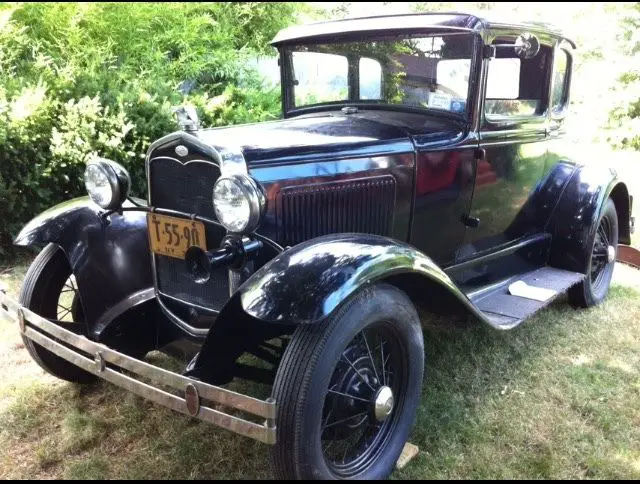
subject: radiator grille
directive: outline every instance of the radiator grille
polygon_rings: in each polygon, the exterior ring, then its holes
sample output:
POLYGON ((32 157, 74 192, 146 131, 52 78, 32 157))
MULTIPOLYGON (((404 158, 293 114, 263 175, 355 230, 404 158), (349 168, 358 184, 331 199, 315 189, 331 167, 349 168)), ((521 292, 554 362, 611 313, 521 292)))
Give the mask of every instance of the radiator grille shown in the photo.
MULTIPOLYGON (((214 183, 220 175, 218 167, 207 162, 192 162, 185 165, 169 158, 156 158, 151 160, 149 167, 150 191, 151 206, 171 209, 215 219, 212 202, 212 192, 214 183)), ((229 298, 228 278, 226 269, 214 270, 209 281, 203 284, 196 284, 188 274, 183 260, 164 256, 156 255, 155 259, 158 290, 163 294, 210 309, 219 310, 229 298)), ((207 225, 206 231, 208 249, 217 248, 225 234, 224 229, 207 225)))
POLYGON ((215 219, 212 201, 213 184, 221 174, 217 166, 207 162, 191 162, 185 165, 170 158, 156 158, 151 160, 149 167, 151 204, 153 206, 183 211, 187 213, 196 213, 205 217, 215 219))
POLYGON ((212 271, 211 278, 204 284, 196 284, 185 269, 185 264, 183 260, 162 256, 156 256, 156 266, 158 290, 162 293, 186 302, 198 305, 209 309, 220 310, 229 298, 228 278, 226 268, 212 271))
POLYGON ((281 191, 278 198, 279 240, 281 244, 291 246, 312 238, 333 233, 355 232, 382 235, 389 235, 392 229, 396 192, 395 180, 391 175, 363 180, 357 180, 286 188, 281 191))

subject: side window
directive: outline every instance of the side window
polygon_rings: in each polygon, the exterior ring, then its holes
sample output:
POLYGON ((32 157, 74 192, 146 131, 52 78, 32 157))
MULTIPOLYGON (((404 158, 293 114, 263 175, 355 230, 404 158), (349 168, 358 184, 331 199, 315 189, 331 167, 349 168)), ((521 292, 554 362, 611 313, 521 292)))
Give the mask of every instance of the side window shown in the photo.
POLYGON ((551 99, 551 107, 553 114, 560 114, 565 106, 567 98, 567 91, 566 87, 567 83, 568 70, 570 65, 569 54, 563 49, 558 49, 555 56, 553 72, 553 85, 551 99))
POLYGON ((538 54, 530 59, 523 59, 513 56, 504 56, 504 54, 489 61, 485 100, 485 114, 487 119, 509 117, 532 116, 540 113, 545 107, 543 100, 546 94, 549 56, 551 49, 542 45, 538 54))
POLYGON ((471 64, 470 59, 443 59, 438 61, 436 69, 436 83, 437 87, 436 92, 431 94, 430 104, 434 104, 439 93, 444 94, 448 101, 443 107, 453 112, 462 113, 465 111, 469 85, 469 75, 471 64))
POLYGON ((292 56, 293 70, 295 77, 295 102, 296 106, 326 102, 348 100, 348 61, 345 56, 314 52, 294 52, 292 56))
POLYGON ((486 95, 487 99, 505 100, 508 99, 517 99, 519 94, 521 60, 518 58, 497 58, 490 61, 489 66, 486 95))
POLYGON ((362 57, 359 61, 359 98, 363 100, 378 100, 382 98, 382 68, 380 62, 374 59, 362 57))

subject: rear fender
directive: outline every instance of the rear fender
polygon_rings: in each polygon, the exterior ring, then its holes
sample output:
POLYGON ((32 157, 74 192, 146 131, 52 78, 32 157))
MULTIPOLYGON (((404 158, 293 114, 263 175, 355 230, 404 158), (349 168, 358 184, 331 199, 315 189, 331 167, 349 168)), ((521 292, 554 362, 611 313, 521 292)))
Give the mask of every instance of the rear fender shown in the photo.
POLYGON ((631 232, 630 216, 631 210, 631 201, 627 187, 618 177, 614 170, 600 165, 586 165, 578 168, 573 174, 562 194, 555 211, 548 224, 547 231, 552 233, 553 239, 550 257, 550 262, 553 266, 577 272, 587 273, 592 242, 597 226, 597 222, 609 197, 613 200, 618 214, 620 243, 629 245, 631 232))

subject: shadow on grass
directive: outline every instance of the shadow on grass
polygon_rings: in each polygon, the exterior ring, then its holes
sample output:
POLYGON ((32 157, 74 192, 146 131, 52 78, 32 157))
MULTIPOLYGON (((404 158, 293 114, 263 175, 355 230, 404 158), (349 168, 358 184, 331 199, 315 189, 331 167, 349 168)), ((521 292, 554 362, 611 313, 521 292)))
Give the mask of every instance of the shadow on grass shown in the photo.
MULTIPOLYGON (((509 438, 522 438, 517 405, 500 403, 501 398, 515 398, 510 388, 536 384, 540 379, 548 378, 551 387, 567 376, 559 374, 549 356, 556 351, 580 349, 607 310, 599 308, 587 311, 575 311, 561 299, 524 326, 509 332, 500 332, 477 325, 464 328, 425 329, 426 368, 422 402, 411 439, 423 452, 406 470, 394 474, 394 478, 467 477, 551 477, 557 474, 556 446, 543 438, 511 444, 526 446, 515 451, 509 447, 509 438), (519 456, 516 470, 503 466, 511 463, 514 454, 519 456), (508 456, 507 463, 490 462, 508 456), (502 409, 505 416, 494 415, 502 409), (484 461, 485 467, 475 466, 484 461)), ((226 479, 271 479, 266 446, 151 404, 108 384, 85 387, 63 384, 54 387, 38 386, 21 389, 16 401, 0 413, 4 446, 25 447, 21 457, 29 462, 26 467, 30 475, 41 473, 71 478, 194 479, 205 478, 226 479)), ((589 468, 597 467, 596 476, 630 476, 629 467, 623 456, 619 462, 591 452, 587 445, 584 475, 589 478, 589 468)), ((633 298, 636 311, 640 306, 640 293, 615 287, 608 305, 621 305, 633 298)), ((552 393, 545 397, 563 406, 565 396, 552 393)), ((581 375, 573 375, 579 386, 581 375)), ((244 384, 236 385, 234 389, 242 390, 244 384)), ((611 419, 610 414, 598 418, 611 419)))

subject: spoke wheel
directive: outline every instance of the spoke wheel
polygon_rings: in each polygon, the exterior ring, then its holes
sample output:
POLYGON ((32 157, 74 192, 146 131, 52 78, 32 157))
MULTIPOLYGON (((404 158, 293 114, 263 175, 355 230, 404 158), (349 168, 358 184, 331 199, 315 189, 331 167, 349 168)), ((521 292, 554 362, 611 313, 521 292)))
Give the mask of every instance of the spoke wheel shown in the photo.
POLYGON ((617 214, 613 200, 608 199, 594 229, 590 244, 585 244, 584 257, 587 266, 585 272, 586 276, 583 282, 571 288, 568 293, 570 303, 575 306, 584 308, 593 306, 603 301, 608 292, 613 273, 618 244, 618 221, 617 214))
POLYGON ((402 403, 404 391, 406 361, 404 361, 402 344, 389 322, 380 322, 362 330, 344 350, 333 374, 329 388, 325 396, 322 418, 321 439, 325 461, 336 475, 346 478, 356 475, 369 466, 392 433, 397 422, 397 413, 393 412, 395 406, 402 403))
MULTIPOLYGON (((79 334, 84 334, 84 316, 75 279, 65 255, 59 247, 53 244, 48 244, 36 258, 31 265, 26 275, 19 298, 22 305, 43 317, 54 321, 79 334)), ((97 380, 95 376, 66 361, 23 336, 23 341, 32 358, 46 371, 59 378, 76 383, 91 383, 97 380)))
POLYGON ((603 283, 606 283, 606 267, 615 260, 615 248, 611 244, 614 238, 612 231, 613 229, 611 221, 607 217, 603 217, 597 230, 595 237, 591 261, 590 273, 591 283, 595 292, 601 291, 603 283))
POLYGON ((390 285, 380 284, 362 291, 330 317, 316 324, 298 326, 279 366, 273 392, 278 408, 277 421, 277 443, 271 450, 276 478, 283 479, 382 479, 389 476, 407 440, 420 399, 424 361, 424 350, 421 325, 415 308, 405 293, 390 285))
POLYGON ((57 315, 56 320, 72 323, 82 323, 84 320, 84 316, 74 275, 70 275, 65 282, 61 290, 58 298, 56 311, 57 315))

